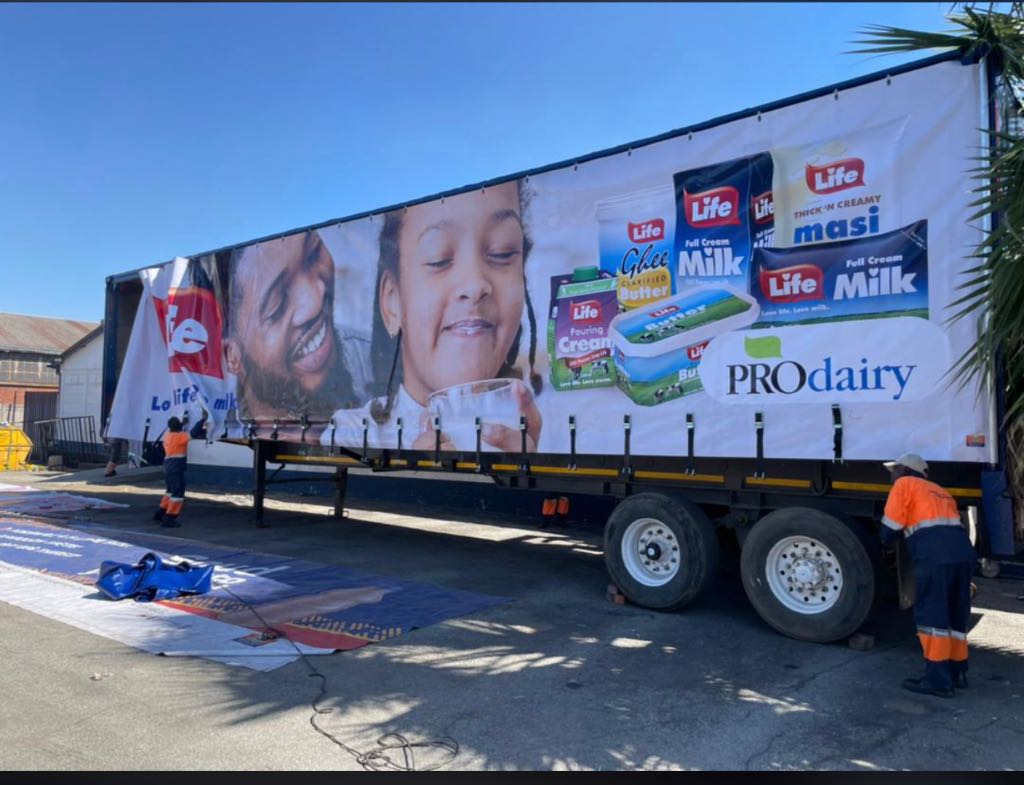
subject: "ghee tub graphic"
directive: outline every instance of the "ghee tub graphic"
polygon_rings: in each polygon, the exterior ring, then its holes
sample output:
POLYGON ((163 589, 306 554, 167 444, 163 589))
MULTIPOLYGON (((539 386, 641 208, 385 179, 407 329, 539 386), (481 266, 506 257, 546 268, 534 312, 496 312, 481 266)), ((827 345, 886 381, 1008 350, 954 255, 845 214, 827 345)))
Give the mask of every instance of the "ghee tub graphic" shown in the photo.
POLYGON ((697 371, 704 348, 712 338, 727 332, 749 326, 757 319, 759 307, 756 301, 747 294, 726 286, 693 288, 651 306, 622 314, 615 318, 610 327, 619 387, 637 404, 646 406, 655 405, 701 391, 701 382, 697 371))
POLYGON ((600 268, 617 277, 617 295, 620 308, 625 310, 645 306, 671 296, 676 291, 671 261, 675 222, 675 211, 672 186, 667 185, 600 201, 595 206, 599 226, 600 268))

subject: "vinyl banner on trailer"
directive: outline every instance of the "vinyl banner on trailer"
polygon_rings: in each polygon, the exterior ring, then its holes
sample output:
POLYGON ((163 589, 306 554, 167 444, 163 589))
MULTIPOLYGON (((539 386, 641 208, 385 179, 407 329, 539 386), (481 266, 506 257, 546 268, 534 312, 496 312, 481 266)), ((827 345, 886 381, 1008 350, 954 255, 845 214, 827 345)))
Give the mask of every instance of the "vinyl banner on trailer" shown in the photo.
POLYGON ((205 409, 209 415, 208 435, 215 436, 223 432, 229 411, 237 408, 234 393, 234 379, 224 369, 222 304, 215 261, 212 257, 190 260, 179 257, 169 264, 140 271, 140 276, 144 287, 112 406, 108 437, 141 440, 148 431, 148 439, 154 439, 165 429, 168 417, 188 414, 193 423, 205 409))
POLYGON ((945 62, 752 116, 543 173, 235 249, 225 260, 229 285, 221 347, 225 378, 237 384, 237 421, 253 421, 264 436, 276 418, 283 439, 299 439, 298 419, 310 421, 304 437, 335 445, 435 449, 437 417, 442 450, 476 451, 478 419, 482 449, 519 453, 521 416, 529 451, 569 453, 573 417, 578 454, 621 454, 624 416, 630 416, 632 453, 675 457, 687 452, 687 417, 693 417, 696 456, 749 457, 756 453, 755 415, 762 417, 766 458, 833 458, 833 405, 842 413, 845 458, 883 460, 911 449, 933 460, 991 462, 995 452, 990 397, 950 385, 947 373, 974 341, 975 321, 947 322, 981 230, 969 225, 972 158, 980 145, 980 66, 945 62))

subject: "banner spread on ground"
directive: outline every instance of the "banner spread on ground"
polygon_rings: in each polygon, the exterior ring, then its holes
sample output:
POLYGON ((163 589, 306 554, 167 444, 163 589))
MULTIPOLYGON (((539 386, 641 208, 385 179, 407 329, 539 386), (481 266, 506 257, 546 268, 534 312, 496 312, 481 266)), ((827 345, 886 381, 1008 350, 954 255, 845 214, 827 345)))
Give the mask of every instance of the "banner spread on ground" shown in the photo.
POLYGON ((621 454, 624 415, 630 415, 632 454, 668 456, 687 453, 687 415, 693 416, 697 456, 750 457, 756 453, 755 412, 763 416, 765 457, 830 459, 833 455, 833 404, 841 408, 846 459, 886 459, 911 449, 933 460, 990 462, 995 447, 988 398, 948 384, 947 371, 974 341, 976 322, 946 323, 981 230, 969 224, 972 157, 979 151, 980 67, 946 62, 615 155, 382 214, 292 235, 151 271, 115 403, 113 435, 139 438, 146 416, 162 428, 168 414, 205 406, 222 428, 236 432, 252 419, 265 437, 276 418, 281 439, 300 439, 299 418, 308 417, 307 439, 353 447, 435 448, 437 416, 444 450, 475 451, 478 417, 483 450, 521 451, 520 417, 525 417, 528 450, 568 454, 573 416, 578 454, 621 454))

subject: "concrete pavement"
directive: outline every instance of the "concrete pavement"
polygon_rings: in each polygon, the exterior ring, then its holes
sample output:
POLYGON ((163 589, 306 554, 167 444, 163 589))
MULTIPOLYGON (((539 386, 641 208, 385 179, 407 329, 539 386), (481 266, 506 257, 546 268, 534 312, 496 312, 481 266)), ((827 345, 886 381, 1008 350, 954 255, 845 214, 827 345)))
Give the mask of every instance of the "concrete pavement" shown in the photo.
MULTIPOLYGON (((751 609, 729 560, 707 597, 681 612, 659 613, 608 601, 599 527, 537 530, 531 521, 478 512, 422 518, 423 510, 365 511, 355 499, 347 520, 329 518, 327 500, 275 494, 268 504, 268 529, 253 528, 247 497, 210 488, 190 488, 181 536, 507 597, 506 604, 347 653, 311 660, 329 681, 321 724, 355 750, 371 750, 383 734, 397 732, 413 741, 452 736, 460 752, 448 769, 752 769, 757 770, 1024 769, 1024 603, 1022 582, 980 579, 971 635, 971 687, 950 700, 912 695, 898 688, 902 677, 919 673, 920 657, 910 616, 889 605, 872 623, 878 644, 868 652, 792 641, 771 631, 751 609)), ((320 686, 301 661, 266 674, 200 660, 157 657, 0 603, 0 769, 356 769, 356 760, 309 727, 310 705, 320 686)), ((109 481, 81 475, 2 478, 131 504, 128 509, 86 512, 80 516, 129 530, 154 531, 149 515, 162 490, 155 475, 109 481)), ((416 760, 423 766, 437 757, 425 751, 416 760)))

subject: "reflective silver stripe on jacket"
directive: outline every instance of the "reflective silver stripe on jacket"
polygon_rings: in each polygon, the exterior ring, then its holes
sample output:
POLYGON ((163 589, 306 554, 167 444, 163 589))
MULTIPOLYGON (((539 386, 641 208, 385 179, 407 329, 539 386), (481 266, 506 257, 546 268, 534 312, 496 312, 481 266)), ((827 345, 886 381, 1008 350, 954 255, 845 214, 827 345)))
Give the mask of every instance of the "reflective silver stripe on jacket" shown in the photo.
POLYGON ((916 630, 920 633, 937 637, 950 637, 951 631, 947 629, 941 629, 932 627, 918 626, 916 630))
POLYGON ((910 536, 920 529, 942 526, 954 526, 963 528, 959 517, 954 518, 943 517, 921 521, 911 526, 907 527, 907 536, 910 536))
POLYGON ((882 523, 887 527, 893 530, 898 531, 903 531, 904 526, 895 521, 887 516, 882 516, 882 523))

